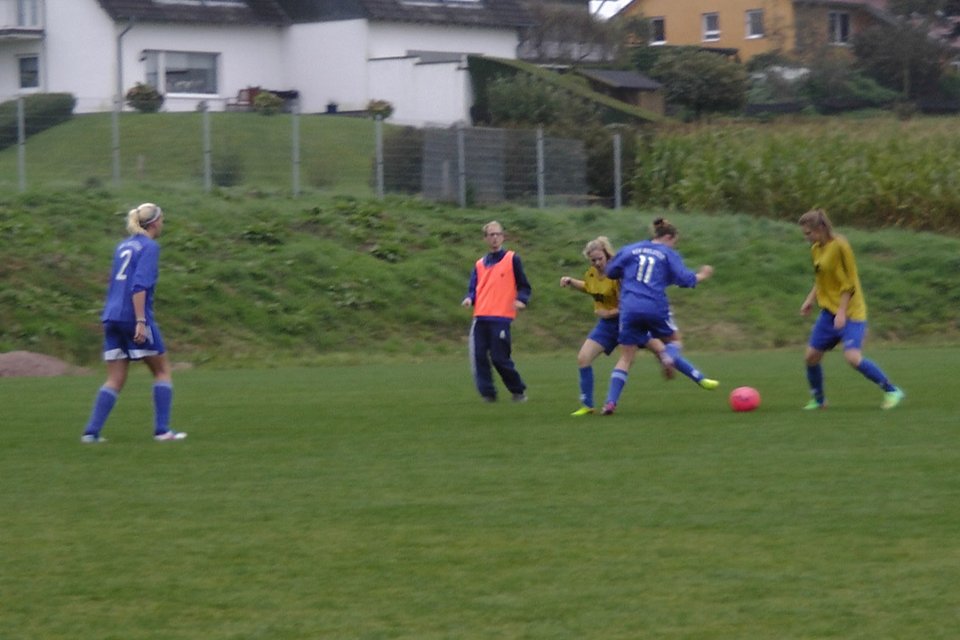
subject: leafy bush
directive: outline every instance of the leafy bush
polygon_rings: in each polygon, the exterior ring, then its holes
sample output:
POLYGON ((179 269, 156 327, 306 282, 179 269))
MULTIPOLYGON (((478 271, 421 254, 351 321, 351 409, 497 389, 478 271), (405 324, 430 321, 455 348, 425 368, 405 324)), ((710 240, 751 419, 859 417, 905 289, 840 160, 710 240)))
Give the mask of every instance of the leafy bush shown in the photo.
POLYGON ((157 89, 149 85, 137 82, 135 86, 128 90, 125 96, 127 104, 141 113, 154 113, 160 110, 163 104, 165 98, 157 89))
MULTIPOLYGON (((25 135, 29 136, 47 129, 68 120, 72 117, 76 99, 72 94, 64 93, 37 93, 22 97, 23 102, 25 135)), ((15 145, 18 140, 18 120, 17 99, 0 103, 0 149, 15 145)))
POLYGON ((267 91, 259 91, 256 95, 253 102, 253 107, 256 112, 266 116, 273 115, 281 111, 284 103, 283 99, 274 93, 267 91))

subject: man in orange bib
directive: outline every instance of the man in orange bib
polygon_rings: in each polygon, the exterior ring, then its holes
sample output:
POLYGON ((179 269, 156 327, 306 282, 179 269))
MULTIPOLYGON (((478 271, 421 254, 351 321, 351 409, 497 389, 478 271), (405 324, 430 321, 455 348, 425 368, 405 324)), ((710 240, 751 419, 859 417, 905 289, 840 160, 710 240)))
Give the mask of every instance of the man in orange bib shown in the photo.
POLYGON ((495 402, 497 394, 492 376, 491 363, 512 395, 513 402, 525 402, 527 398, 525 391, 526 387, 511 358, 511 324, 519 309, 524 309, 532 292, 518 255, 503 249, 504 233, 502 225, 495 220, 483 226, 484 236, 490 251, 477 261, 471 275, 467 294, 461 304, 465 307, 473 307, 473 321, 470 332, 470 355, 473 374, 478 391, 486 402, 495 402))

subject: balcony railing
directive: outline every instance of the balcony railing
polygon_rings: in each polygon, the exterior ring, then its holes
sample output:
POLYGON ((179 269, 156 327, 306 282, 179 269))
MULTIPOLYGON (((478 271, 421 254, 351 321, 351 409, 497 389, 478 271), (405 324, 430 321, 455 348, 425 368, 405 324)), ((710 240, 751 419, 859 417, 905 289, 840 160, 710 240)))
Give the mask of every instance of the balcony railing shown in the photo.
POLYGON ((26 37, 35 36, 43 33, 43 19, 44 11, 43 0, 0 0, 0 35, 7 37, 19 35, 26 37))

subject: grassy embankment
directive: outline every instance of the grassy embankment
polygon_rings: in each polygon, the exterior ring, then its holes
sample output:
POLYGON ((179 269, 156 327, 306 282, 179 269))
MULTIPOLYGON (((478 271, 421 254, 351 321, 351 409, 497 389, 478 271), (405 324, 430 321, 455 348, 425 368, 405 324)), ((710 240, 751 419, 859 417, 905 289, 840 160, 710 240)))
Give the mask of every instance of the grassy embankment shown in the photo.
MULTIPOLYGON (((654 214, 650 211, 562 210, 540 211, 510 207, 464 210, 407 199, 369 200, 370 122, 344 118, 303 118, 305 164, 328 189, 307 189, 300 199, 288 197, 289 119, 242 114, 216 114, 214 149, 227 146, 239 154, 246 186, 200 194, 198 188, 200 114, 126 114, 123 119, 124 159, 144 157, 136 171, 125 166, 123 188, 99 187, 109 174, 109 117, 84 116, 30 139, 28 154, 30 184, 44 184, 25 193, 0 192, 0 351, 30 348, 83 364, 96 360, 99 340, 98 315, 111 248, 123 233, 123 211, 144 200, 158 201, 168 212, 157 310, 175 358, 200 363, 320 361, 334 354, 440 355, 460 352, 470 317, 459 305, 472 263, 484 250, 478 227, 488 219, 500 219, 509 231, 508 245, 522 255, 535 290, 533 305, 517 322, 517 349, 544 351, 575 348, 591 323, 588 299, 556 286, 561 274, 581 275, 586 264, 579 253, 586 240, 604 233, 618 246, 641 237, 654 214)), ((812 281, 807 250, 792 220, 808 206, 798 201, 793 208, 784 203, 774 213, 785 221, 742 215, 670 214, 683 233, 681 248, 690 266, 711 262, 717 269, 717 277, 695 291, 674 291, 675 312, 690 349, 770 348, 802 345, 809 323, 795 312, 812 281)), ((960 241, 956 237, 892 230, 867 231, 841 225, 856 247, 870 308, 873 341, 956 342, 959 335, 955 310, 960 302, 960 241)), ((0 152, 0 176, 15 176, 15 149, 0 152)), ((692 189, 690 172, 675 183, 674 191, 692 189)), ((781 148, 781 164, 795 152, 781 148)), ((779 143, 771 136, 768 161, 779 143)), ((841 222, 849 217, 842 209, 834 213, 841 222)), ((752 135, 762 137, 766 129, 758 125, 752 135)), ((714 209, 728 204, 717 195, 714 209)), ((702 211, 712 202, 695 202, 702 211)))

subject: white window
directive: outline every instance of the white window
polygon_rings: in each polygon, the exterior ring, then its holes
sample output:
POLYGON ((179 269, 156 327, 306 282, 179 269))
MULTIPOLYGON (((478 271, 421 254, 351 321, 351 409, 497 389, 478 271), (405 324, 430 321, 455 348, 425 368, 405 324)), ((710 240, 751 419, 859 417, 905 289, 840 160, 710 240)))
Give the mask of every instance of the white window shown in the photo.
POLYGON ((845 12, 829 12, 829 28, 828 41, 832 44, 848 44, 850 36, 850 14, 845 12))
POLYGON ((17 0, 17 26, 26 27, 35 27, 40 25, 39 0, 17 0))
POLYGON ((217 70, 218 54, 211 53, 162 51, 144 51, 144 58, 146 69, 146 84, 157 88, 161 93, 180 94, 218 94, 217 70))
POLYGON ((758 9, 756 10, 748 10, 745 15, 746 21, 746 39, 752 39, 761 38, 765 35, 764 31, 763 14, 763 9, 758 9))
POLYGON ((720 34, 719 13, 706 13, 702 15, 703 39, 705 41, 716 41, 720 39, 720 34))
POLYGON ((19 81, 19 87, 22 89, 36 89, 40 87, 39 76, 39 57, 27 55, 18 57, 19 81))
POLYGON ((661 17, 654 18, 651 18, 650 22, 652 31, 650 44, 663 44, 666 42, 665 25, 665 18, 661 17))

